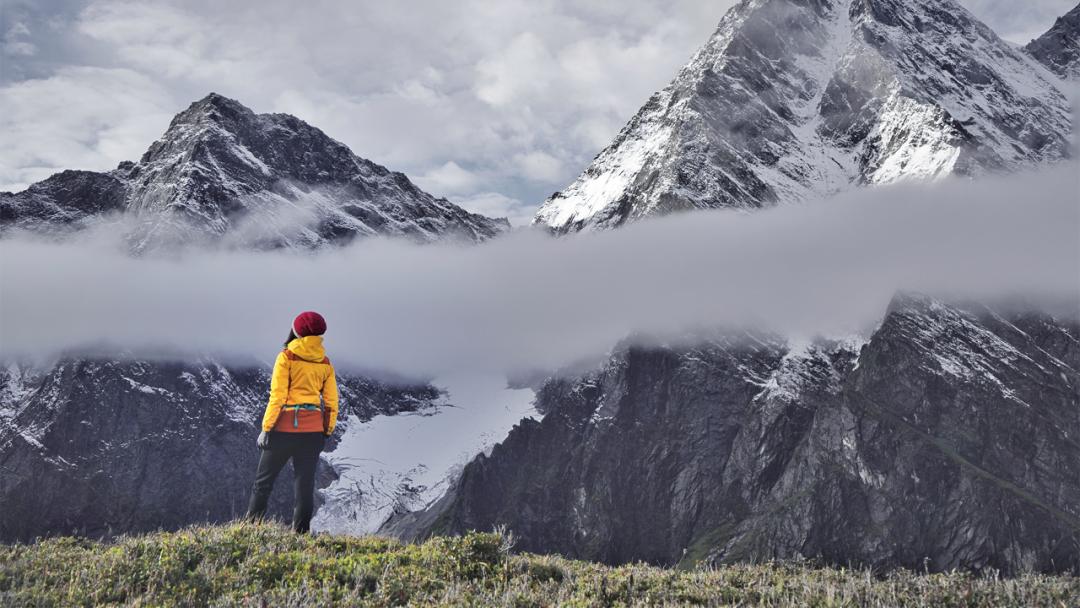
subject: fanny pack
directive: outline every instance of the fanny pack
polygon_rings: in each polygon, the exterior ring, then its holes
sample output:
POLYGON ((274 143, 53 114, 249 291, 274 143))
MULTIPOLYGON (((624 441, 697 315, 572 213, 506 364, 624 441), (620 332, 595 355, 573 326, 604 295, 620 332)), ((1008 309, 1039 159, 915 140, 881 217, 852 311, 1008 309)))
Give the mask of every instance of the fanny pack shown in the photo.
POLYGON ((298 421, 299 411, 321 411, 323 409, 321 404, 296 404, 294 405, 287 405, 283 406, 283 410, 293 410, 294 416, 293 427, 298 429, 298 421))

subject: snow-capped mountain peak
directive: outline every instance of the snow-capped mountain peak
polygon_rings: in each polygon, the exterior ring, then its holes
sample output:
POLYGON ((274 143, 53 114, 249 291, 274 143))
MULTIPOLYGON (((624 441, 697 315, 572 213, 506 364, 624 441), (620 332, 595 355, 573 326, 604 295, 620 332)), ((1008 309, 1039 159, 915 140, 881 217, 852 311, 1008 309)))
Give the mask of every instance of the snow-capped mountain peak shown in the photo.
POLYGON ((693 208, 757 208, 832 194, 855 186, 883 184, 903 179, 1009 170, 1066 156, 1070 119, 1068 104, 1051 74, 1019 50, 1005 42, 953 0, 744 0, 724 17, 714 35, 666 88, 653 96, 572 185, 546 200, 534 222, 558 233, 614 227, 639 218, 693 208))
POLYGON ((348 147, 296 117, 286 114, 258 114, 236 101, 212 92, 177 115, 161 138, 154 142, 138 162, 125 162, 109 173, 63 172, 18 193, 0 193, 0 230, 13 227, 51 233, 75 230, 117 219, 104 214, 118 212, 120 227, 134 252, 197 242, 260 248, 284 247, 314 248, 372 235, 402 236, 423 242, 452 238, 480 242, 509 228, 508 222, 467 212, 447 200, 422 191, 404 175, 352 154, 348 147), (110 201, 104 210, 98 199, 110 201))

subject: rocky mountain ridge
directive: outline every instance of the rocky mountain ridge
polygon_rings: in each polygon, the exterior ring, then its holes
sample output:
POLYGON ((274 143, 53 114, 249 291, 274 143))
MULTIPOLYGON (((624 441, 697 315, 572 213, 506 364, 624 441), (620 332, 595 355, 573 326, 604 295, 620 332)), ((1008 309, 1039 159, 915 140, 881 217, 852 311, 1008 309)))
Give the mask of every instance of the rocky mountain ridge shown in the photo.
POLYGON ((238 102, 212 93, 176 116, 161 139, 153 143, 138 162, 125 162, 111 172, 63 171, 18 193, 0 193, 0 231, 22 230, 62 235, 88 228, 123 234, 134 252, 198 243, 249 249, 288 247, 308 250, 375 235, 398 236, 424 242, 452 239, 480 242, 509 229, 508 222, 469 213, 445 199, 432 196, 415 186, 406 176, 359 157, 321 131, 288 114, 256 114, 238 102))
MULTIPOLYGON (((211 357, 181 361, 147 361, 68 356, 52 364, 9 362, 0 372, 0 494, 5 509, 0 519, 0 542, 28 541, 36 537, 75 533, 97 537, 128 532, 170 529, 201 522, 223 522, 244 515, 259 453, 254 446, 269 384, 269 367, 257 361, 224 365, 211 357)), ((396 386, 341 372, 341 429, 379 415, 430 411, 443 401, 439 391, 427 385, 396 386)), ((292 508, 291 470, 285 470, 274 492, 272 514, 288 519, 292 508)), ((335 475, 331 467, 321 466, 320 486, 328 485, 335 475)))
POLYGON ((1055 21, 1054 25, 1045 33, 1025 46, 1025 50, 1033 57, 1063 79, 1070 80, 1080 80, 1080 3, 1077 6, 1055 21))
POLYGON ((689 347, 625 347, 618 350, 605 367, 582 376, 553 378, 538 393, 538 408, 548 412, 542 421, 523 421, 492 453, 473 459, 452 491, 426 511, 390 522, 384 530, 410 537, 507 525, 523 550, 559 553, 603 562, 710 563, 802 558, 886 568, 1080 572, 1080 344, 1080 324, 1034 313, 1004 315, 986 307, 958 308, 923 296, 899 295, 868 341, 823 341, 795 344, 770 336, 724 336, 689 347))
POLYGON ((612 228, 640 218, 690 209, 727 208, 752 209, 828 196, 854 187, 887 184, 901 180, 1010 171, 1067 157, 1071 118, 1068 104, 1053 75, 997 35, 953 0, 743 0, 725 15, 714 35, 667 87, 653 96, 571 186, 551 196, 538 211, 534 223, 556 233, 612 228))

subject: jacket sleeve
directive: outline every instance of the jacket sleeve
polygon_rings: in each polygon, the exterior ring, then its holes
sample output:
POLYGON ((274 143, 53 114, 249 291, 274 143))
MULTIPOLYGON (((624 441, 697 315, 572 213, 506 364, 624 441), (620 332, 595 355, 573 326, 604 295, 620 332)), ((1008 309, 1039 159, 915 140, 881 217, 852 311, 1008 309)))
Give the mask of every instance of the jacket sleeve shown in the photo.
POLYGON ((324 433, 328 435, 332 434, 335 428, 338 414, 339 396, 336 380, 336 375, 332 365, 322 388, 322 394, 324 405, 324 433))
POLYGON ((290 382, 289 371, 289 362, 284 353, 279 353, 275 362, 271 378, 270 395, 262 422, 262 431, 271 431, 276 423, 287 397, 290 382))

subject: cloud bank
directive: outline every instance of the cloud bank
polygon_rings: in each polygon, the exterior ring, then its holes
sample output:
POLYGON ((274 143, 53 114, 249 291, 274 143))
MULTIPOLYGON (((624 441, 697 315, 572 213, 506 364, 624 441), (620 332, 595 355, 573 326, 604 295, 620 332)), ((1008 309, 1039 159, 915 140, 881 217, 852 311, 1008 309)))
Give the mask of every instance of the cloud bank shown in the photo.
POLYGON ((642 332, 663 338, 720 326, 751 324, 787 332, 835 334, 863 330, 877 322, 896 289, 919 290, 951 297, 991 298, 1017 294, 1080 298, 1080 184, 1075 164, 1015 177, 864 190, 827 201, 748 214, 720 211, 688 213, 639 223, 612 232, 555 239, 535 232, 519 232, 480 246, 419 246, 378 239, 319 254, 190 251, 176 259, 132 258, 98 242, 43 243, 13 237, 0 242, 0 356, 49 355, 66 349, 104 344, 145 354, 168 349, 215 352, 267 360, 277 351, 293 316, 300 310, 317 309, 329 319, 328 349, 337 363, 422 378, 464 371, 505 372, 557 367, 602 354, 628 335, 642 332))

